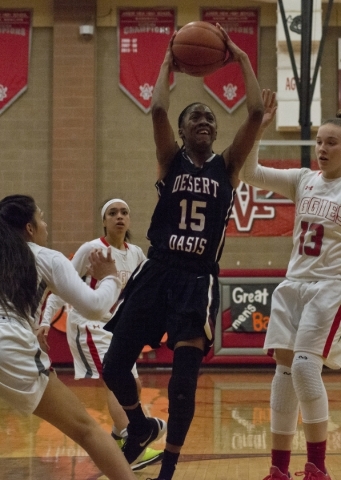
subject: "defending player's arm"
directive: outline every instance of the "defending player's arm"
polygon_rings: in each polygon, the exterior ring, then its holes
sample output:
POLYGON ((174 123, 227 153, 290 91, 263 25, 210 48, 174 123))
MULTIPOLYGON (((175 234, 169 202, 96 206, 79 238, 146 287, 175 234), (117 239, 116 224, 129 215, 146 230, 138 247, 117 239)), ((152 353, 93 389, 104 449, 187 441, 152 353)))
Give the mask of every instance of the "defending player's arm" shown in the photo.
POLYGON ((256 136, 256 140, 244 164, 239 173, 239 179, 246 183, 264 190, 273 191, 282 195, 294 201, 298 176, 300 175, 300 169, 281 169, 265 167, 258 163, 259 153, 259 148, 260 140, 264 132, 274 119, 277 107, 276 102, 275 93, 268 90, 263 90, 262 95, 264 106, 264 113, 262 121, 256 136))
POLYGON ((223 153, 229 177, 233 186, 237 187, 239 182, 238 177, 240 170, 255 141, 263 116, 264 107, 260 88, 249 59, 248 55, 233 43, 224 30, 222 29, 226 38, 228 48, 230 52, 230 56, 227 63, 232 62, 238 62, 241 68, 245 85, 248 116, 237 132, 232 143, 223 153))
POLYGON ((175 33, 168 45, 165 57, 161 66, 157 80, 153 90, 153 95, 151 105, 152 118, 153 124, 154 140, 156 147, 156 152, 159 168, 158 180, 164 178, 167 173, 170 164, 179 147, 175 139, 175 135, 168 118, 168 113, 170 102, 169 76, 172 71, 179 71, 174 63, 171 48, 172 43, 175 33))
MULTIPOLYGON (((74 307, 85 317, 91 319, 101 319, 110 309, 117 299, 121 290, 121 282, 117 276, 117 272, 109 251, 106 259, 101 252, 95 252, 91 253, 89 262, 91 273, 94 277, 99 279, 96 290, 92 289, 82 281, 70 261, 58 252, 53 252, 53 258, 46 262, 42 269, 46 271, 47 282, 52 291, 74 307)), ((40 261, 43 263, 44 259, 40 257, 40 261)))
MULTIPOLYGON (((52 321, 56 314, 67 302, 59 296, 53 293, 48 296, 48 297, 41 324, 41 328, 42 326, 49 327, 52 321)), ((71 260, 72 264, 79 275, 81 277, 87 273, 87 269, 89 264, 89 255, 92 249, 90 243, 86 242, 79 248, 71 260)))

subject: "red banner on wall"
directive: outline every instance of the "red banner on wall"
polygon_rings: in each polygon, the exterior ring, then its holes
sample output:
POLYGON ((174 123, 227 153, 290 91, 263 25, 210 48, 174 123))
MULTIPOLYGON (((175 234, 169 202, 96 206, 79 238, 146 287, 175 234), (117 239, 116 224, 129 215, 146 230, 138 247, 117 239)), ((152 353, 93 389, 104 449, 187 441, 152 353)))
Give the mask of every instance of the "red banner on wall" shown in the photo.
MULTIPOLYGON (((248 54, 251 64, 256 75, 257 75, 258 63, 258 9, 221 9, 217 8, 213 9, 203 8, 201 11, 201 19, 214 24, 219 23, 227 32, 233 42, 244 51, 248 54)), ((240 66, 236 63, 231 63, 211 75, 204 78, 204 88, 231 114, 245 99, 245 89, 244 82, 240 66)))
POLYGON ((0 115, 27 89, 28 79, 28 72, 31 36, 31 18, 32 12, 29 10, 21 10, 8 9, 4 10, 0 10, 0 50, 1 54, 0 71, 0 115))
MULTIPOLYGON (((175 29, 176 21, 174 9, 154 8, 142 8, 140 9, 119 9, 119 16, 118 39, 120 64, 119 83, 121 89, 146 113, 150 112, 151 97, 168 44, 175 29)), ((170 87, 174 87, 174 75, 172 74, 170 80, 170 87)))
MULTIPOLYGON (((286 198, 275 193, 262 190, 240 182, 236 192, 235 201, 233 209, 226 232, 227 236, 291 236, 294 223, 295 207, 294 203, 286 198)), ((261 162, 263 165, 276 168, 301 168, 300 160, 271 160, 261 162)), ((316 169, 317 165, 314 160, 312 168, 316 169)))

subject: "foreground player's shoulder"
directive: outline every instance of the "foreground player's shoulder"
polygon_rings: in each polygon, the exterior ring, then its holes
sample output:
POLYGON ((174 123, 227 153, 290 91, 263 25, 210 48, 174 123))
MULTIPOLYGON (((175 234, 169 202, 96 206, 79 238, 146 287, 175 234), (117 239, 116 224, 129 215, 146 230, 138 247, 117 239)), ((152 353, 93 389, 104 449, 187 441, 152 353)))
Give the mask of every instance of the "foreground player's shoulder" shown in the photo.
POLYGON ((29 245, 35 255, 36 261, 37 269, 39 273, 43 278, 46 282, 49 285, 53 276, 53 272, 57 269, 66 267, 64 265, 70 264, 69 260, 60 252, 46 247, 42 247, 35 244, 33 246, 29 245))
POLYGON ((36 258, 39 254, 45 247, 43 247, 35 243, 31 242, 27 242, 28 245, 36 258))

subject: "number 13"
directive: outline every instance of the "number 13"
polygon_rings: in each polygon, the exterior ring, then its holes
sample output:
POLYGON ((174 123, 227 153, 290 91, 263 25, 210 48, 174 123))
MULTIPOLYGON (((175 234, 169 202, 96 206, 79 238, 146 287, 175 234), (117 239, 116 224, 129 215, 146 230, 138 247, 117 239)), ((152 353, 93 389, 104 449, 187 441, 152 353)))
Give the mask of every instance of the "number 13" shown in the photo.
POLYGON ((319 256, 321 251, 323 237, 324 235, 324 229, 323 225, 318 224, 314 223, 310 224, 306 221, 302 221, 301 226, 302 230, 300 235, 299 254, 305 254, 309 256, 319 256), (307 233, 310 237, 309 241, 314 244, 312 246, 304 245, 307 233))

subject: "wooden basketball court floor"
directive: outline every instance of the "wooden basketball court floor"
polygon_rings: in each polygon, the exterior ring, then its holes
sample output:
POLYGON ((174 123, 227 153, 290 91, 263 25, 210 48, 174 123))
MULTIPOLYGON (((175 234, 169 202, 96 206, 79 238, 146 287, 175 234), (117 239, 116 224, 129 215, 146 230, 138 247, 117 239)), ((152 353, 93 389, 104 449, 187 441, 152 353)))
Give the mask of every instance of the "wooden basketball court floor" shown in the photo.
MULTIPOLYGON (((191 427, 173 480, 261 480, 268 474, 270 463, 271 436, 269 426, 269 399, 273 368, 255 369, 251 366, 246 369, 235 369, 202 371, 198 382, 196 415, 191 427)), ((76 444, 49 424, 33 416, 25 417, 15 412, 4 401, 0 400, 0 480, 90 480, 105 479, 82 449, 76 444)), ((341 479, 341 373, 328 371, 323 374, 330 401, 330 413, 327 467, 333 480, 341 479)), ((58 375, 78 396, 88 410, 108 432, 112 428, 105 400, 104 390, 99 381, 89 380, 74 381, 72 371, 59 370, 58 375)), ((143 372, 140 368, 140 376, 143 382, 142 403, 147 414, 167 419, 167 388, 169 371, 153 371, 143 372)), ((306 460, 304 435, 300 422, 294 441, 293 455, 290 469, 292 473, 302 471, 306 460)), ((137 479, 155 478, 159 470, 159 463, 135 473, 137 479)), ((153 444, 154 448, 164 448, 163 440, 153 444)))

